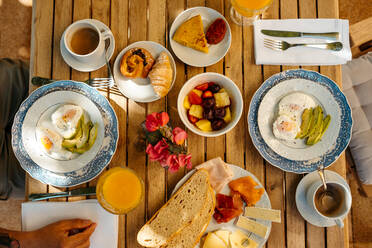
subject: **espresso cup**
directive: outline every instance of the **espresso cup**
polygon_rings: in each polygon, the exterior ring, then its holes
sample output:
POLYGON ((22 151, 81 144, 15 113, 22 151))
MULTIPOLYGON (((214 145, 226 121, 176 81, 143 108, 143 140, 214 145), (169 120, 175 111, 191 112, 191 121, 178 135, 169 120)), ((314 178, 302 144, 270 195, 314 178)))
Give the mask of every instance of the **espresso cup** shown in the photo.
POLYGON ((108 38, 110 41, 110 45, 114 44, 113 43, 113 38, 109 30, 102 31, 89 19, 84 19, 86 20, 81 20, 73 23, 66 28, 63 42, 66 49, 68 53, 77 60, 84 63, 88 63, 93 60, 98 59, 102 56, 105 56, 104 52, 105 50, 105 43, 108 38), (71 40, 74 34, 78 31, 87 28, 95 31, 98 36, 98 43, 95 49, 89 53, 85 54, 81 54, 74 52, 71 46, 71 40))
POLYGON ((320 179, 312 184, 309 188, 307 192, 307 200, 310 207, 322 217, 327 220, 334 221, 339 227, 343 228, 344 224, 343 219, 348 213, 350 211, 352 200, 351 194, 348 188, 341 183, 336 181, 327 181, 327 186, 331 185, 333 187, 337 188, 342 195, 342 201, 339 203, 340 205, 335 212, 330 215, 325 215, 317 208, 316 203, 316 196, 317 192, 323 188, 323 184, 320 179))

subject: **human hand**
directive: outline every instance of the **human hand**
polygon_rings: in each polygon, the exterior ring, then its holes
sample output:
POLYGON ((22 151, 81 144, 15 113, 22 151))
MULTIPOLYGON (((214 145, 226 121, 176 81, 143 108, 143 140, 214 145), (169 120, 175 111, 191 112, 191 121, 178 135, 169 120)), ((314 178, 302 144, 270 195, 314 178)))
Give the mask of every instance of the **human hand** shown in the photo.
POLYGON ((65 220, 50 224, 40 229, 30 232, 17 233, 12 236, 19 241, 20 247, 33 248, 89 248, 90 244, 89 238, 96 228, 96 224, 89 220, 75 219, 65 220))

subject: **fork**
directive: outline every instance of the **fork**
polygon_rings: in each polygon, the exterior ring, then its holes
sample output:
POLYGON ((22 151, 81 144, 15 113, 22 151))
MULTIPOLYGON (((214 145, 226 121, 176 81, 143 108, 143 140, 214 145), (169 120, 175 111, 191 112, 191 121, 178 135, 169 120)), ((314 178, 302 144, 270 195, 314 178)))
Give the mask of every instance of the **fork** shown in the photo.
POLYGON ((288 49, 292 47, 300 46, 311 47, 315 48, 331 50, 336 51, 340 51, 343 47, 342 43, 341 42, 323 43, 305 43, 291 44, 287 42, 278 40, 273 40, 265 38, 264 41, 264 47, 279 51, 283 51, 288 49))

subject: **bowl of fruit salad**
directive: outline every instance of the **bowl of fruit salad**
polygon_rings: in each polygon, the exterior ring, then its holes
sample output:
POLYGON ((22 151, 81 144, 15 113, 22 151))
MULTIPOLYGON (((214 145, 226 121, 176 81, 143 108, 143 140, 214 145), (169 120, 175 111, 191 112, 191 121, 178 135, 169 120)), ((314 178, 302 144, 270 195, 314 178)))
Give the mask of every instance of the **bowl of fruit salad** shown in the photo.
POLYGON ((233 81, 227 77, 221 74, 210 72, 196 75, 186 82, 180 91, 177 104, 179 115, 186 127, 196 134, 207 137, 216 137, 224 134, 231 130, 238 122, 241 116, 243 108, 243 101, 241 93, 239 89, 233 81))

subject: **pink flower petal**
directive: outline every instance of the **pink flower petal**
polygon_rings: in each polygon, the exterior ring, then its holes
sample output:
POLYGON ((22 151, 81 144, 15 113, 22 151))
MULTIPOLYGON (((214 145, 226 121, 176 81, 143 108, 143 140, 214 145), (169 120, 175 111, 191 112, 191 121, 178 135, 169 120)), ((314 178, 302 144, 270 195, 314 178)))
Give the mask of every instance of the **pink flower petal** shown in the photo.
POLYGON ((182 145, 187 137, 187 133, 182 129, 178 127, 176 127, 175 129, 174 127, 172 134, 173 132, 173 142, 179 145, 182 145))
POLYGON ((167 112, 160 112, 162 113, 158 113, 157 117, 158 121, 158 123, 160 126, 164 126, 168 124, 169 120, 169 116, 167 112))

